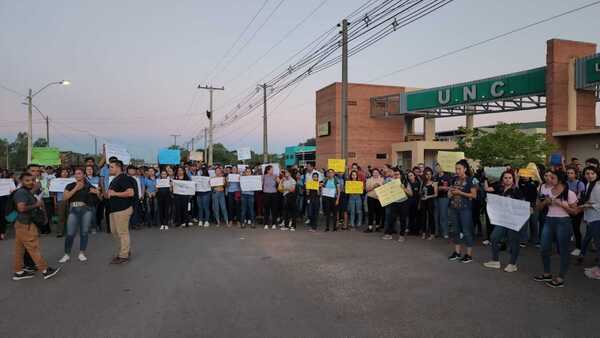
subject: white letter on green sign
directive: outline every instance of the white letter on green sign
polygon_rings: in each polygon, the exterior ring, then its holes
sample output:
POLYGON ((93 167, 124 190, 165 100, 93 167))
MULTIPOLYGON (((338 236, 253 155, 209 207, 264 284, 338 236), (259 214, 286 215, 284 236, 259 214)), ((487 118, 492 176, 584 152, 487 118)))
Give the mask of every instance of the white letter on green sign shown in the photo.
POLYGON ((474 100, 477 98, 476 90, 476 86, 477 85, 473 84, 470 89, 467 85, 463 89, 463 101, 474 100))
POLYGON ((504 90, 502 89, 498 89, 498 87, 502 87, 504 86, 504 82, 502 81, 495 81, 491 86, 491 96, 497 98, 497 97, 501 97, 504 93, 504 90))
POLYGON ((449 103, 450 99, 450 89, 445 89, 447 90, 439 90, 438 93, 438 103, 443 105, 449 103), (444 91, 445 93, 445 98, 444 95, 444 91))

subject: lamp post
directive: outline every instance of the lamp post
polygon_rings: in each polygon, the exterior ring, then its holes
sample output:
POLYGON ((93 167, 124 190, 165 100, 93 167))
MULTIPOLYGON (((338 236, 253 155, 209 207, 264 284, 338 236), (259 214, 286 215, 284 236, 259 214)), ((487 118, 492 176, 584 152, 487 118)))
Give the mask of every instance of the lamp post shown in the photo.
POLYGON ((28 130, 27 163, 31 163, 32 155, 32 119, 33 97, 41 92, 49 86, 58 84, 61 85, 69 85, 71 81, 65 80, 61 80, 63 81, 53 82, 49 83, 34 93, 32 89, 29 89, 27 98, 28 112, 28 130))

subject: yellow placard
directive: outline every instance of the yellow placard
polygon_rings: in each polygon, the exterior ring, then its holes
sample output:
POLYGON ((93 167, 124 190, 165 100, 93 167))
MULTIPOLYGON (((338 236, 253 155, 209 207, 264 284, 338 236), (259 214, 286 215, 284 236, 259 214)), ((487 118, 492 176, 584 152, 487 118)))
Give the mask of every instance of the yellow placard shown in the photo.
POLYGON ((518 174, 521 177, 531 178, 536 181, 540 182, 541 180, 537 166, 533 163, 529 163, 526 168, 523 168, 519 169, 518 174))
POLYGON ((465 158, 464 152, 455 152, 439 151, 437 155, 437 161, 440 165, 443 171, 451 173, 455 171, 455 166, 458 161, 465 158))
POLYGON ((343 159, 328 159, 328 169, 332 169, 337 173, 344 173, 345 171, 346 165, 346 161, 343 159))
POLYGON ((402 201, 408 198, 407 197, 403 187, 403 185, 399 179, 395 179, 379 187, 375 188, 375 191, 378 198, 382 207, 386 206, 397 201, 402 201))
POLYGON ((345 190, 346 194, 362 194, 364 190, 364 183, 361 181, 346 181, 345 184, 345 190))
POLYGON ((319 183, 318 181, 310 180, 306 182, 306 189, 309 190, 319 190, 319 183))

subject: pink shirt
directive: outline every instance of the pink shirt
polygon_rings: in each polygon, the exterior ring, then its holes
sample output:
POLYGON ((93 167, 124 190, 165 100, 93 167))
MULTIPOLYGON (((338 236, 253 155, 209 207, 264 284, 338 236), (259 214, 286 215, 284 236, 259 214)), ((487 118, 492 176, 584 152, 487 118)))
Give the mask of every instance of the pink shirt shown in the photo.
MULTIPOLYGON (((554 204, 550 204, 547 215, 549 217, 571 217, 563 208, 559 206, 554 204)), ((541 194, 548 197, 552 197, 556 198, 558 196, 552 196, 551 188, 544 185, 539 189, 541 194)), ((568 195, 568 204, 573 204, 577 203, 577 197, 574 192, 569 190, 568 195)))

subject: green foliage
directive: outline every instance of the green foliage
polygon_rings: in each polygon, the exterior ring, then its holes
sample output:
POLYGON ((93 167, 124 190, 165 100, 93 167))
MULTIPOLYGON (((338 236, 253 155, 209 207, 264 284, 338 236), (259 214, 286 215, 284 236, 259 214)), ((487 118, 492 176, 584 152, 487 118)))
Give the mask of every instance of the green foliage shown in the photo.
POLYGON ((39 138, 33 143, 33 147, 48 147, 48 143, 46 139, 44 138, 39 138))
POLYGON ((544 162, 545 158, 555 149, 555 146, 547 141, 544 135, 538 134, 528 135, 518 130, 518 124, 511 124, 499 123, 496 127, 494 132, 486 132, 476 129, 472 129, 460 128, 459 131, 465 136, 458 140, 458 150, 464 151, 466 157, 471 159, 480 160, 483 166, 501 166, 506 164, 510 164, 514 167, 525 167, 529 162, 540 163, 544 162))

